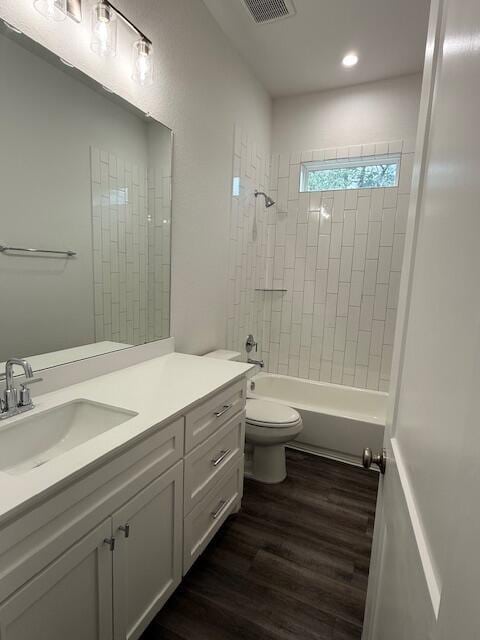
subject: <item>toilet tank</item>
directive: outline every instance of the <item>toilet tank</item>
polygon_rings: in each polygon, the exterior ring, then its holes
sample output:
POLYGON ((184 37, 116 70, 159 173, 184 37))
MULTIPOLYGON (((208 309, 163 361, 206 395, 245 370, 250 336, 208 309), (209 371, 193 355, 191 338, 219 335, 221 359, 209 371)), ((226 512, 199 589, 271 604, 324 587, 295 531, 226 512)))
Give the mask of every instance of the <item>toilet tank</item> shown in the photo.
POLYGON ((204 357, 216 358, 218 359, 234 361, 241 361, 241 352, 232 351, 221 349, 206 353, 204 357))

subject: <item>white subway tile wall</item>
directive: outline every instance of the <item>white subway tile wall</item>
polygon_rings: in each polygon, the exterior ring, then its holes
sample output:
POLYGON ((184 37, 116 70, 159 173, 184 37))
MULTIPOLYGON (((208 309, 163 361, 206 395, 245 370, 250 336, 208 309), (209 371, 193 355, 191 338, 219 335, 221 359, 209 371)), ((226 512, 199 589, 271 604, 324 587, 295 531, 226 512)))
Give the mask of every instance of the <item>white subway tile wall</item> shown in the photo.
POLYGON ((254 190, 268 191, 270 159, 240 127, 235 127, 234 143, 231 217, 230 222, 229 257, 227 326, 227 346, 245 354, 245 340, 248 333, 252 333, 257 337, 262 329, 265 297, 265 293, 256 289, 264 288, 267 276, 273 282, 274 270, 283 282, 284 272, 281 254, 285 255, 285 247, 281 244, 275 262, 275 237, 270 240, 269 245, 273 250, 267 254, 267 231, 274 234, 277 230, 271 225, 267 227, 268 209, 265 209, 263 198, 255 198, 254 190))
POLYGON ((299 153, 274 155, 271 160, 270 181, 264 159, 246 133, 237 128, 235 134, 234 176, 240 179, 240 196, 232 198, 227 347, 244 352, 245 336, 251 331, 259 341, 258 356, 264 358, 267 371, 352 386, 388 390, 413 161, 413 141, 371 143, 355 147, 307 151, 299 153), (299 193, 300 165, 302 161, 381 155, 401 152, 399 187, 393 188, 367 189, 309 193, 299 193), (266 210, 263 201, 255 202, 253 194, 255 188, 263 190, 265 183, 276 205, 266 210))
POLYGON ((91 148, 93 256, 95 327, 95 341, 109 340, 136 345, 169 336, 170 264, 170 178, 161 172, 134 165, 103 150, 91 148))

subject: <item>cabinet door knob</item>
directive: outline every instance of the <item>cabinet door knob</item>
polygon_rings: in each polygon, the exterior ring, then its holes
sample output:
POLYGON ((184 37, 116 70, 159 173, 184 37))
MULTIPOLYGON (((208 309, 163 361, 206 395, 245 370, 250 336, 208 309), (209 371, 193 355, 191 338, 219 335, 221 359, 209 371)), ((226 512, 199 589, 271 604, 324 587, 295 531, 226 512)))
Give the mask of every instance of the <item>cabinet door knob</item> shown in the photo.
POLYGON ((130 526, 127 522, 125 525, 119 526, 119 530, 123 532, 125 538, 129 538, 130 534, 130 526))
POLYGON ((110 551, 112 551, 113 552, 115 548, 115 538, 113 537, 109 538, 105 538, 103 542, 109 546, 110 551))

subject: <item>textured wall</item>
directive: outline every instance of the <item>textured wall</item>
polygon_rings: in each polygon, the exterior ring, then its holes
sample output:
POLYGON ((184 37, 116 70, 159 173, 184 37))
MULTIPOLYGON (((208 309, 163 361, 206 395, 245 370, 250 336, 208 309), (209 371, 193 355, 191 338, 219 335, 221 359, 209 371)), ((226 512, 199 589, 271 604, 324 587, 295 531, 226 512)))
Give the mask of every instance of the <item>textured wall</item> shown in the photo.
POLYGON ((360 144, 370 141, 395 140, 400 139, 409 141, 415 137, 421 89, 421 73, 338 89, 276 99, 273 104, 273 127, 272 148, 273 152, 292 152, 302 149, 319 149, 360 144))

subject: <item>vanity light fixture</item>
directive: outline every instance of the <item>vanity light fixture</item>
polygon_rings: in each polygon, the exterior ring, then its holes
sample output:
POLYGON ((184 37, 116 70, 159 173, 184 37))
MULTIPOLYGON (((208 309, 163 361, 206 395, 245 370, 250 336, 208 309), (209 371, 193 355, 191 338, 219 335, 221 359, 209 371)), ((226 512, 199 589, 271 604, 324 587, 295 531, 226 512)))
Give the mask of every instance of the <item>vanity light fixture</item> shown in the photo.
POLYGON ((154 75, 153 52, 153 44, 127 17, 107 0, 101 0, 92 7, 92 37, 91 46, 92 50, 101 56, 112 56, 116 55, 117 31, 117 18, 121 20, 140 37, 133 45, 133 65, 132 78, 143 86, 152 84, 154 75))
POLYGON ((36 10, 42 15, 49 20, 58 22, 66 19, 67 15, 67 0, 34 0, 33 5, 36 10))
POLYGON ((92 30, 91 49, 96 53, 102 57, 112 57, 116 55, 117 39, 117 25, 116 14, 112 7, 105 1, 100 1, 92 7, 92 30))
POLYGON ((154 71, 153 66, 153 48, 152 43, 143 37, 133 44, 133 69, 132 78, 142 86, 147 86, 153 84, 153 75, 154 71))
POLYGON ((352 67, 356 65, 358 63, 359 59, 357 54, 353 52, 349 52, 351 53, 346 54, 343 59, 342 62, 343 66, 348 67, 352 67))

